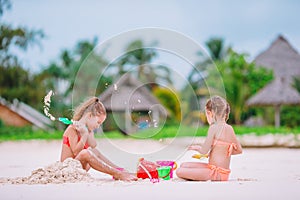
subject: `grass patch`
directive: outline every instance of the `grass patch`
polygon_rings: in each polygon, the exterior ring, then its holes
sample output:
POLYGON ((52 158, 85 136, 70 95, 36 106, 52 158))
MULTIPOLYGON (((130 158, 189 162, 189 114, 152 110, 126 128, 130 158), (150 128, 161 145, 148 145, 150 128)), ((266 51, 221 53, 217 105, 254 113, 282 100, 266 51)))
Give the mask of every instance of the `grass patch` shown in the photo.
MULTIPOLYGON (((175 125, 170 125, 162 128, 148 129, 143 130, 128 136, 123 135, 119 131, 115 131, 107 132, 95 135, 96 138, 102 138, 121 139, 125 138, 140 139, 153 139, 158 140, 163 138, 184 137, 202 136, 206 136, 208 128, 208 126, 199 127, 198 129, 192 127, 175 125)), ((58 139, 62 139, 63 130, 47 131, 33 129, 32 127, 24 127, 22 128, 2 126, 0 129, 0 141, 28 140, 35 139, 49 140, 58 139)), ((252 134, 261 135, 270 134, 289 134, 291 133, 296 134, 300 134, 300 127, 293 128, 283 127, 278 128, 272 127, 251 127, 237 126, 233 126, 234 129, 237 135, 252 134)))
POLYGON ((7 141, 12 140, 10 141, 18 140, 22 140, 41 139, 45 140, 56 139, 61 139, 62 137, 63 131, 44 131, 39 129, 35 129, 31 127, 24 127, 20 128, 16 127, 9 127, 5 126, 0 128, 0 141, 7 141))
MULTIPOLYGON (((203 126, 198 128, 198 129, 191 127, 185 126, 181 126, 179 130, 179 126, 171 125, 173 126, 166 126, 160 129, 148 129, 141 131, 140 131, 129 136, 130 138, 141 139, 160 139, 164 138, 183 137, 206 136, 209 127, 207 126, 203 126)), ((253 134, 257 135, 276 134, 289 134, 291 133, 296 134, 300 134, 300 127, 295 128, 281 127, 277 128, 273 127, 253 127, 237 126, 233 126, 234 129, 237 135, 253 134)), ((109 138, 110 138, 110 136, 111 132, 107 132, 103 135, 109 138)), ((117 132, 112 132, 116 139, 119 133, 117 132)))
POLYGON ((300 127, 291 128, 287 127, 279 127, 277 128, 272 126, 258 127, 253 127, 237 126, 233 126, 234 129, 237 135, 239 135, 250 134, 250 133, 258 135, 265 135, 270 133, 273 134, 278 134, 276 133, 283 134, 289 134, 291 133, 296 134, 300 134, 300 127))

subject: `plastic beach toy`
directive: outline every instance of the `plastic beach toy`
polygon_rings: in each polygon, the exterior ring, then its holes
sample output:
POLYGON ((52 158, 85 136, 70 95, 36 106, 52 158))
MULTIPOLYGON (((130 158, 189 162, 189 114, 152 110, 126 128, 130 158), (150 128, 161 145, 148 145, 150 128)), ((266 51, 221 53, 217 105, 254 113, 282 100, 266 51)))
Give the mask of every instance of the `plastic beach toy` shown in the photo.
POLYGON ((67 125, 73 124, 73 121, 68 119, 69 118, 65 118, 61 117, 59 118, 58 119, 58 120, 67 125))
POLYGON ((140 178, 145 179, 149 178, 152 183, 154 183, 159 182, 159 178, 157 169, 158 165, 157 164, 150 161, 145 160, 144 158, 140 158, 139 161, 137 171, 137 177, 140 178))
POLYGON ((191 157, 198 159, 204 158, 208 158, 208 154, 195 154, 191 157))
POLYGON ((171 168, 170 166, 164 166, 162 167, 158 167, 157 169, 159 178, 161 178, 165 180, 170 180, 170 176, 171 168))
POLYGON ((170 161, 166 160, 168 161, 156 161, 157 164, 162 167, 165 166, 169 166, 171 168, 170 171, 170 178, 173 178, 173 171, 177 169, 177 163, 174 161, 170 161))

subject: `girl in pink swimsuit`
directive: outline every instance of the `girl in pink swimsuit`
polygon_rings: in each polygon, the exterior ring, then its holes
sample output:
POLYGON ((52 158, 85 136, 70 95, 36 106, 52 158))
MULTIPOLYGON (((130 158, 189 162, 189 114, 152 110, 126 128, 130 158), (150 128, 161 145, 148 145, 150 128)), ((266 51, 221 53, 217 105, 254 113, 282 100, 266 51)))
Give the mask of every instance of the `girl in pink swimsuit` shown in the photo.
POLYGON ((230 107, 226 100, 219 96, 215 96, 207 101, 206 108, 206 114, 207 120, 210 125, 208 132, 207 137, 203 145, 193 145, 188 148, 188 150, 193 150, 197 151, 201 154, 209 154, 209 163, 193 162, 188 162, 182 163, 180 167, 176 170, 177 177, 189 180, 204 181, 210 180, 215 181, 227 181, 229 177, 230 172, 230 163, 231 155, 240 154, 242 153, 242 148, 235 135, 235 133, 232 127, 226 123, 230 112, 230 107))
POLYGON ((68 158, 78 159, 81 163, 83 168, 88 171, 90 167, 101 172, 112 175, 115 179, 128 181, 137 180, 137 177, 131 174, 124 170, 118 170, 121 168, 114 164, 97 150, 96 147, 97 144, 94 135, 93 130, 98 128, 103 122, 106 118, 106 111, 103 105, 97 97, 94 97, 89 99, 77 108, 74 113, 73 119, 74 123, 68 126, 63 135, 62 149, 61 154, 61 162, 68 158))

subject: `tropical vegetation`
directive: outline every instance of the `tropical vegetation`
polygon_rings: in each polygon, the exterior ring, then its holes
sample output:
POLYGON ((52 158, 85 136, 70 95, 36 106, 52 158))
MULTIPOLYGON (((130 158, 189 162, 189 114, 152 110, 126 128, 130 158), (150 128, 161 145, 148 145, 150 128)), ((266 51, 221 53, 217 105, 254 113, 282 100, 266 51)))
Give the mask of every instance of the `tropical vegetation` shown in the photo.
MULTIPOLYGON (((105 50, 96 52, 98 41, 97 37, 90 40, 80 40, 72 47, 62 50, 57 59, 42 67, 40 71, 34 72, 24 68, 22 62, 12 49, 27 50, 33 46, 40 46, 46 34, 41 30, 34 30, 23 26, 15 27, 5 22, 2 17, 6 10, 11 8, 10 0, 0 0, 0 96, 11 102, 16 98, 41 111, 43 107, 42 99, 49 90, 55 90, 56 94, 53 100, 51 110, 56 115, 71 116, 71 111, 73 100, 81 101, 79 92, 83 91, 91 95, 100 94, 118 78, 134 68, 135 76, 146 84, 150 91, 157 97, 170 113, 167 125, 164 130, 164 135, 173 135, 175 124, 185 117, 180 110, 185 108, 189 116, 196 112, 196 117, 201 117, 199 113, 199 107, 195 106, 201 98, 207 98, 211 95, 207 92, 201 93, 207 84, 212 85, 215 92, 225 89, 226 98, 231 106, 230 123, 240 125, 251 116, 256 115, 262 116, 268 123, 272 123, 272 115, 266 115, 269 111, 259 108, 248 108, 245 104, 246 100, 273 79, 273 72, 264 68, 256 66, 253 62, 249 62, 247 54, 234 51, 231 47, 226 47, 224 38, 218 37, 212 37, 205 43, 209 56, 198 53, 199 62, 194 63, 194 68, 189 72, 188 81, 189 85, 180 90, 173 88, 173 82, 169 68, 161 64, 156 65, 150 64, 160 58, 157 51, 151 48, 140 38, 130 42, 124 48, 124 53, 121 57, 110 63, 105 56, 105 50), (110 69, 110 73, 105 73, 98 79, 93 78, 106 68, 110 69), (191 86, 196 98, 185 89, 191 86), (222 77, 222 82, 215 82, 217 76, 222 77), (156 83, 165 83, 171 90, 156 83), (179 107, 183 101, 184 108, 179 107), (73 88, 79 85, 81 88, 73 88)), ((299 108, 285 106, 282 110, 282 125, 292 127, 300 126, 299 108)), ((37 137, 42 137, 40 132, 29 128, 21 129, 6 127, 0 120, 0 136, 4 138, 3 134, 12 139, 19 134, 20 129, 30 137, 31 131, 37 137)), ((300 93, 300 78, 294 80, 294 86, 300 93)), ((55 138, 58 134, 54 131, 49 137, 55 138)), ((202 115, 203 124, 205 120, 202 115)))

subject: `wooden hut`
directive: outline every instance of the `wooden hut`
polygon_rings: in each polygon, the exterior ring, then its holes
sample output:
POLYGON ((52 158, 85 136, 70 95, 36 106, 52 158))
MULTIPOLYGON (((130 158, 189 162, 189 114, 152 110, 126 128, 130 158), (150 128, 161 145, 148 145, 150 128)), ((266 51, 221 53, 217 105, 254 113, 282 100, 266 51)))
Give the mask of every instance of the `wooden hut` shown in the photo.
POLYGON ((276 127, 280 126, 280 109, 281 105, 300 105, 300 96, 297 90, 292 87, 293 79, 295 77, 300 77, 300 56, 298 53, 289 43, 284 37, 280 35, 271 45, 268 49, 257 56, 254 61, 256 65, 264 67, 273 70, 275 75, 275 80, 263 88, 248 100, 246 104, 249 106, 274 106, 275 110, 275 125, 276 127))
POLYGON ((19 101, 16 99, 11 103, 10 103, 3 98, 0 97, 0 118, 2 122, 6 125, 11 126, 21 127, 26 126, 32 126, 46 130, 50 128, 52 123, 50 119, 49 119, 39 112, 30 106, 24 103, 19 101))
POLYGON ((154 127, 158 125, 161 118, 166 118, 168 114, 167 110, 164 108, 157 98, 153 96, 146 86, 141 82, 129 74, 124 74, 119 80, 114 83, 103 92, 99 97, 99 98, 104 105, 108 113, 113 115, 113 118, 116 122, 118 127, 122 132, 126 134, 134 132, 137 130, 137 124, 139 119, 133 120, 132 113, 145 113, 139 117, 143 118, 148 116, 149 119, 145 119, 149 126, 153 125, 154 127))

